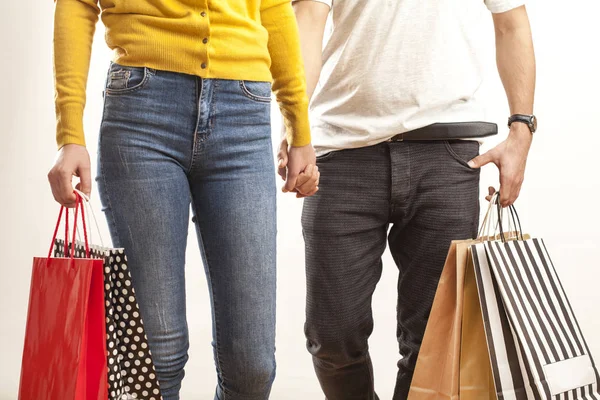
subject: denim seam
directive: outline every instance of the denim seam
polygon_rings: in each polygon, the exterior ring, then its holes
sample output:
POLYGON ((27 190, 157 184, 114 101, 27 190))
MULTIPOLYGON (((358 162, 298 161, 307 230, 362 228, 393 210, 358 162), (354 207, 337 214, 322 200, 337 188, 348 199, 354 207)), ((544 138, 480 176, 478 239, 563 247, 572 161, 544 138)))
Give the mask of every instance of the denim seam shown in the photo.
POLYGON ((214 83, 211 102, 209 114, 208 125, 207 133, 203 140, 204 141, 210 137, 215 124, 218 95, 220 84, 220 80, 214 80, 213 83, 214 83))
MULTIPOLYGON (((206 263, 206 268, 208 272, 207 276, 208 280, 208 285, 210 288, 213 304, 215 334, 216 360, 217 368, 219 372, 221 381, 224 381, 225 374, 222 365, 221 360, 222 356, 220 346, 220 333, 217 310, 216 303, 217 305, 217 299, 214 288, 211 264, 209 260, 209 256, 204 243, 204 233, 201 225, 197 217, 196 224, 198 224, 198 229, 200 233, 200 239, 199 239, 201 250, 204 254, 206 263)), ((198 216, 198 209, 192 194, 192 201, 194 205, 194 211, 196 216, 198 216)), ((224 387, 223 390, 226 394, 229 394, 224 387)))
MULTIPOLYGON (((105 171, 104 164, 100 158, 100 171, 103 183, 104 191, 108 204, 108 210, 105 210, 105 214, 107 218, 108 223, 111 225, 112 231, 117 238, 120 243, 120 240, 115 220, 113 208, 111 198, 110 200, 109 190, 107 190, 107 183, 105 171)), ((102 150, 103 135, 100 133, 99 147, 98 152, 100 153, 102 150)), ((106 100, 103 110, 103 115, 101 125, 101 127, 104 122, 104 114, 106 106, 106 100)))
POLYGON ((197 102, 197 107, 196 105, 197 112, 197 116, 196 123, 194 128, 192 148, 190 164, 188 169, 188 173, 192 172, 195 165, 196 156, 197 152, 197 139, 199 131, 199 126, 201 118, 201 114, 202 96, 204 92, 203 86, 204 82, 204 78, 197 78, 195 84, 195 98, 197 102))
POLYGON ((219 80, 212 80, 213 86, 210 105, 208 107, 207 123, 208 125, 205 132, 198 128, 202 120, 201 113, 202 105, 207 97, 203 97, 208 95, 207 91, 203 86, 204 79, 202 77, 202 86, 199 97, 198 104, 198 116, 194 136, 194 140, 192 158, 188 172, 191 173, 195 165, 195 161, 202 150, 202 145, 211 135, 212 130, 216 118, 215 114, 217 99, 217 94, 219 86, 219 80))

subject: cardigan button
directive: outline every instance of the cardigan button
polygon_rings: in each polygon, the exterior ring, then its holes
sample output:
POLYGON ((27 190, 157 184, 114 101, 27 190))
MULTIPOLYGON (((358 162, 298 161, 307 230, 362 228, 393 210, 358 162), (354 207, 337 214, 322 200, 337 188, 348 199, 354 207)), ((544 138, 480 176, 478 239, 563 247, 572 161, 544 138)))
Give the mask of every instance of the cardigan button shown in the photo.
POLYGON ((206 64, 204 63, 202 63, 201 66, 202 69, 206 69, 206 64))
POLYGON ((201 14, 202 17, 206 17, 206 12, 202 11, 201 14))

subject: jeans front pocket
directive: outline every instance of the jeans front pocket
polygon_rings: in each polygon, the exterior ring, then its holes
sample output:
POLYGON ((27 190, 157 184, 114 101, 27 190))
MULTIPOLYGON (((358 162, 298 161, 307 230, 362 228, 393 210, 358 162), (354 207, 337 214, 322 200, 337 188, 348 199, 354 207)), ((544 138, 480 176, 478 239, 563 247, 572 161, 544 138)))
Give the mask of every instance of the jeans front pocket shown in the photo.
POLYGON ((250 99, 258 102, 271 103, 271 84, 268 82, 250 81, 246 81, 240 80, 239 84, 243 94, 250 99))
POLYGON ((472 171, 477 171, 477 169, 471 168, 468 163, 471 160, 479 155, 479 142, 471 140, 447 140, 443 142, 448 153, 456 162, 472 171))

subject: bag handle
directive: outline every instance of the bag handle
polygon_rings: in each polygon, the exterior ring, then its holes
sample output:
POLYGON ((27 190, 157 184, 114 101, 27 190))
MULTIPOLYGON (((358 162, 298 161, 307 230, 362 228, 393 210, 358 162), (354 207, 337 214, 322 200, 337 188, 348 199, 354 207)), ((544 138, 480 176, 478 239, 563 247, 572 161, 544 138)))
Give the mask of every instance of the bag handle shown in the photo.
POLYGON ((495 204, 497 200, 499 193, 497 192, 492 195, 492 196, 489 202, 488 208, 477 236, 477 239, 482 239, 485 232, 486 237, 490 237, 490 232, 492 220, 494 214, 492 211, 495 204))
POLYGON ((90 254, 85 217, 85 209, 81 195, 76 193, 77 198, 74 217, 74 223, 71 239, 71 244, 70 249, 68 249, 69 229, 69 212, 67 207, 61 206, 56 226, 54 231, 47 258, 51 258, 52 252, 62 217, 64 212, 65 218, 65 256, 74 259, 75 251, 75 246, 77 230, 77 220, 81 206, 81 213, 84 235, 84 240, 86 252, 86 258, 90 258, 90 254))
MULTIPOLYGON (((506 241, 503 222, 504 220, 504 214, 503 209, 499 202, 500 192, 495 192, 490 200, 487 211, 483 219, 483 221, 478 233, 477 239, 482 241, 485 239, 489 240, 493 234, 494 238, 499 230, 500 238, 504 243, 506 241), (496 217, 496 227, 492 229, 494 214, 496 217), (493 211, 494 207, 496 210, 495 214, 493 211)), ((518 214, 514 205, 507 207, 509 211, 508 226, 509 232, 512 232, 513 227, 517 234, 516 237, 517 240, 524 240, 523 232, 518 214)))
MULTIPOLYGON (((519 217, 515 207, 512 205, 508 207, 510 215, 508 220, 509 224, 509 231, 511 230, 510 225, 511 219, 517 235, 517 240, 523 240, 523 234, 521 225, 519 217)), ((497 200, 498 221, 498 226, 502 242, 506 241, 503 228, 503 209, 497 200)))
MULTIPOLYGON (((82 198, 82 202, 87 211, 88 215, 88 222, 89 222, 88 226, 92 225, 91 224, 91 219, 92 217, 100 241, 100 245, 104 248, 104 243, 99 224, 93 209, 90 198, 85 194, 78 189, 74 189, 74 192, 78 194, 82 198)), ((92 242, 91 237, 91 233, 92 231, 90 227, 89 238, 90 236, 90 242, 92 242)))

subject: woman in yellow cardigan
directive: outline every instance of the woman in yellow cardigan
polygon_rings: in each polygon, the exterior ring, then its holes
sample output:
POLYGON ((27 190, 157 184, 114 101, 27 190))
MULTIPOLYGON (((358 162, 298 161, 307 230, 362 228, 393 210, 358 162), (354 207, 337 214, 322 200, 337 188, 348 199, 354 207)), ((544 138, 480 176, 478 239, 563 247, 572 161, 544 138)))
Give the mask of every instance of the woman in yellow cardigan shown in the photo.
MULTIPOLYGON (((73 206, 76 201, 71 182, 74 175, 80 178, 79 188, 88 194, 91 190, 89 158, 85 145, 82 123, 92 40, 99 13, 106 27, 106 42, 115 52, 106 81, 103 116, 100 130, 97 183, 114 245, 125 248, 162 393, 149 393, 144 386, 123 377, 125 388, 109 394, 117 399, 178 399, 188 348, 184 267, 190 203, 206 272, 213 313, 213 345, 218 378, 215 400, 267 400, 275 373, 275 299, 276 189, 270 126, 270 102, 273 89, 283 115, 290 152, 284 191, 295 191, 299 197, 315 194, 319 177, 310 140, 306 92, 296 23, 290 0, 56 0, 54 36, 58 157, 49 177, 55 199, 63 205, 73 206)), ((121 368, 135 367, 135 360, 124 357, 121 368)))

